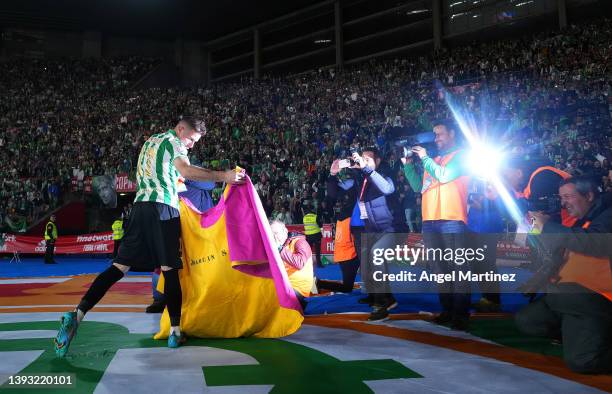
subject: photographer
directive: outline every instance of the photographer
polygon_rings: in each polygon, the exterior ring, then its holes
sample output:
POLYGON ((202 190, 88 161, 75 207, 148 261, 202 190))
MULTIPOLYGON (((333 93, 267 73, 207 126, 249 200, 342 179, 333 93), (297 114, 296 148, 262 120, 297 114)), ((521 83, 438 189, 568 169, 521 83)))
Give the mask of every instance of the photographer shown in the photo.
POLYGON ((570 174, 541 162, 529 161, 516 158, 508 161, 502 170, 502 174, 514 197, 518 206, 522 213, 526 213, 529 210, 544 210, 554 212, 559 216, 555 220, 560 221, 564 226, 571 227, 577 219, 568 215, 567 211, 558 206, 559 202, 556 196, 558 190, 558 186, 561 181, 570 177, 570 174))
MULTIPOLYGON (((394 233, 393 217, 388 207, 386 198, 395 191, 395 186, 390 177, 380 173, 381 159, 376 148, 365 148, 361 155, 357 152, 352 152, 352 163, 350 167, 358 172, 353 179, 339 180, 337 175, 340 170, 341 161, 337 160, 332 163, 328 180, 328 190, 330 198, 335 198, 340 189, 345 192, 352 191, 356 192, 357 202, 356 209, 358 209, 359 217, 365 224, 365 231, 369 233, 379 233, 380 237, 374 246, 381 248, 386 239, 385 234, 394 233)), ((388 310, 398 305, 390 292, 388 285, 384 285, 379 291, 371 292, 369 300, 371 300, 372 310, 368 320, 373 321, 380 321, 388 319, 388 310)), ((362 269, 366 267, 370 271, 371 258, 366 262, 362 262, 362 269)), ((367 277, 369 272, 362 272, 363 278, 367 277)), ((381 269, 386 270, 385 265, 381 269)))
POLYGON ((560 260, 554 261, 545 289, 546 294, 517 313, 515 319, 519 330, 530 335, 550 337, 562 340, 565 361, 571 370, 581 373, 606 373, 612 371, 612 250, 609 235, 612 231, 612 206, 600 196, 595 180, 583 177, 575 177, 564 180, 559 189, 562 205, 576 221, 571 228, 552 222, 549 216, 539 212, 529 212, 536 232, 541 232, 540 240, 543 246, 552 251, 561 251, 560 260))
MULTIPOLYGON (((469 172, 465 165, 467 161, 465 150, 457 144, 459 129, 450 121, 442 121, 434 122, 435 145, 440 153, 434 158, 429 157, 425 148, 418 146, 413 147, 412 151, 421 161, 425 171, 422 177, 417 171, 413 163, 413 156, 401 158, 404 165, 404 174, 414 191, 422 193, 422 225, 423 241, 426 248, 454 249, 465 248, 467 244, 466 234, 468 185, 470 181, 469 172)), ((464 330, 468 329, 471 287, 468 282, 447 282, 439 286, 439 299, 443 312, 433 320, 438 324, 451 323, 451 329, 464 330)), ((434 273, 443 274, 451 273, 456 270, 469 270, 468 264, 459 265, 454 262, 432 261, 434 273)))

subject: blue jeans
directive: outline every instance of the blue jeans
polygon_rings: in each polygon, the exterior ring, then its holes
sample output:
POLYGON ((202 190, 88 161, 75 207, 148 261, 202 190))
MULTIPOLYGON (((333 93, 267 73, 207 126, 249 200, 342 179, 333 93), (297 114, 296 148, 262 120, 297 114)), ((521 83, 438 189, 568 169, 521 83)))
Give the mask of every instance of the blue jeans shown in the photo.
POLYGON ((406 223, 408 227, 410 232, 415 232, 414 227, 413 221, 413 217, 414 209, 410 208, 408 208, 404 210, 405 214, 406 223))
MULTIPOLYGON (((423 240, 425 248, 439 248, 443 250, 447 248, 454 249, 469 247, 467 236, 467 228, 464 222, 451 220, 436 220, 432 221, 424 221, 422 227, 423 240)), ((470 301, 471 293, 471 287, 469 281, 458 281, 454 282, 447 282, 438 285, 439 294, 439 298, 443 311, 451 315, 453 319, 461 319, 469 316, 470 301)), ((470 268, 467 262, 461 265, 446 261, 430 261, 430 268, 434 273, 441 274, 446 274, 457 271, 467 272, 470 268)))
POLYGON ((423 234, 428 233, 455 234, 462 234, 468 231, 467 230, 465 223, 461 221, 451 220, 430 220, 428 221, 424 221, 422 225, 422 230, 423 234))
POLYGON ((393 299, 389 282, 384 280, 380 282, 373 280, 375 271, 379 271, 383 274, 388 274, 388 265, 386 260, 379 266, 374 265, 374 258, 373 251, 379 249, 393 249, 396 245, 396 237, 394 233, 372 233, 368 234, 367 244, 363 246, 367 252, 367 261, 361 261, 361 269, 362 277, 368 293, 372 298, 372 305, 378 307, 383 306, 393 299))

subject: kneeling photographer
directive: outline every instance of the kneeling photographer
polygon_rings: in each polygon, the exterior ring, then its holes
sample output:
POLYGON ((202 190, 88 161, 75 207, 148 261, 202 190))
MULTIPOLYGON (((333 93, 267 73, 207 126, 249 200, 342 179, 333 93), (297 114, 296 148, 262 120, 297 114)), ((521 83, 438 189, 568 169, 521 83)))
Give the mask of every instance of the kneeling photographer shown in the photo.
POLYGON ((525 215, 527 211, 545 211, 556 216, 553 220, 561 222, 564 226, 571 227, 577 219, 567 214, 567 211, 560 206, 560 202, 558 196, 558 186, 560 182, 570 177, 570 174, 551 166, 548 161, 534 160, 524 160, 520 158, 514 158, 507 161, 502 171, 503 177, 513 196, 521 212, 525 215))
POLYGON ((577 221, 570 227, 551 221, 549 216, 541 212, 529 212, 535 232, 541 235, 530 235, 551 257, 537 274, 546 273, 540 289, 545 294, 518 312, 515 317, 518 328, 526 334, 553 338, 562 340, 564 359, 569 368, 578 373, 612 373, 612 238, 612 206, 600 195, 597 183, 592 179, 584 177, 574 177, 563 180, 559 189, 562 207, 577 221))

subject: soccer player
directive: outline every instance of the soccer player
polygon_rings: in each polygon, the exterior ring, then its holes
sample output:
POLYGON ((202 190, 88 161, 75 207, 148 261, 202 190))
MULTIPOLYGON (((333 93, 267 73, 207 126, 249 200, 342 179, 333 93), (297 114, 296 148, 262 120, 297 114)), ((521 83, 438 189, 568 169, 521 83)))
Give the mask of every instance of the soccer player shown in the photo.
POLYGON ((60 329, 54 342, 57 356, 64 357, 84 315, 98 303, 114 283, 118 281, 131 269, 151 271, 160 266, 166 283, 164 289, 171 326, 167 347, 177 348, 184 340, 179 328, 181 315, 182 293, 179 280, 178 271, 182 266, 179 251, 180 228, 179 213, 179 201, 177 189, 179 175, 187 179, 199 181, 211 181, 238 184, 244 183, 244 174, 233 170, 221 171, 214 171, 191 165, 186 153, 207 132, 203 120, 191 117, 183 117, 173 130, 151 136, 144 144, 140 152, 137 169, 137 191, 129 222, 117 256, 109 268, 98 275, 74 311, 65 313, 62 317, 60 329))

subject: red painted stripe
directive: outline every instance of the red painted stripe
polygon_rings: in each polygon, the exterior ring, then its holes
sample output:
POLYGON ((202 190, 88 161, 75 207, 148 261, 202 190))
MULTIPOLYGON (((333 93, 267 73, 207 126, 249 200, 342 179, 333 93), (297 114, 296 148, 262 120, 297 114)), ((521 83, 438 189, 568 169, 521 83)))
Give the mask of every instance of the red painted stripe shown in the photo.
POLYGON ((5 297, 24 296, 31 295, 25 292, 26 290, 47 288, 56 284, 57 283, 23 283, 19 284, 4 284, 0 285, 0 297, 5 297))

